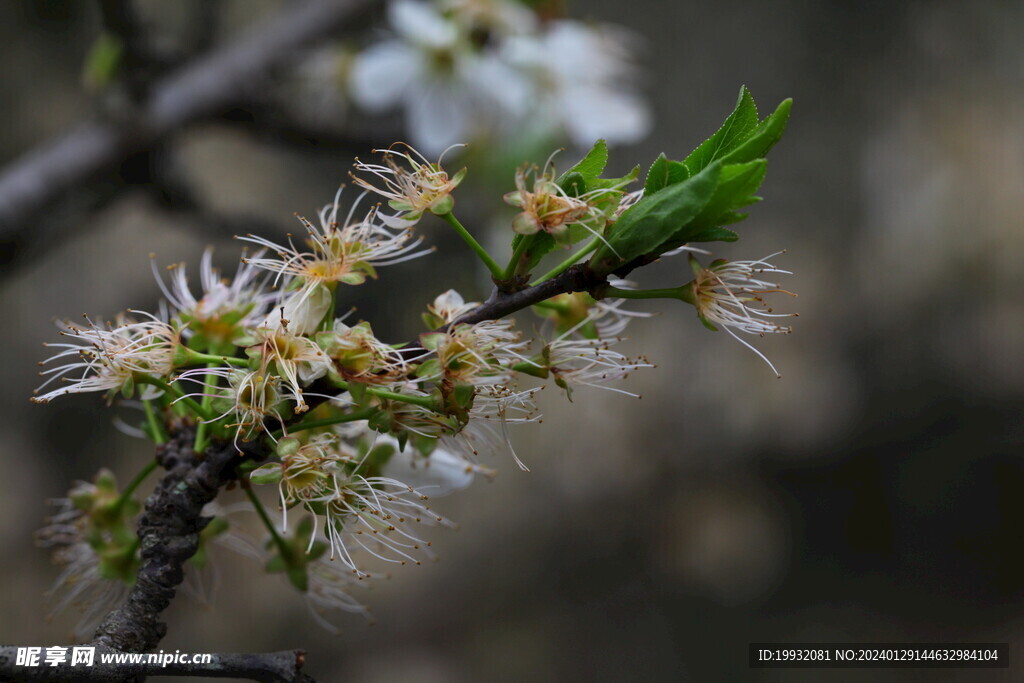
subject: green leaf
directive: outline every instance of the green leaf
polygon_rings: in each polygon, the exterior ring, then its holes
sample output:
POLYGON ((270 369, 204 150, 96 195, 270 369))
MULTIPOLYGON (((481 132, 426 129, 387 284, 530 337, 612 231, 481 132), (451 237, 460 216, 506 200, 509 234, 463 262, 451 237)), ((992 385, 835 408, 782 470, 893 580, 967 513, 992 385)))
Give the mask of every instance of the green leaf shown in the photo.
POLYGON ((758 127, 758 117, 756 105, 749 91, 744 85, 740 91, 736 106, 720 128, 709 138, 695 149, 683 162, 692 176, 716 160, 724 157, 742 144, 758 127))
POLYGON ((739 240, 739 235, 735 232, 726 228, 718 226, 713 226, 696 232, 689 237, 686 241, 679 244, 679 247, 686 242, 707 242, 714 241, 733 242, 739 240))
POLYGON ((571 197, 577 197, 583 194, 587 191, 587 181, 581 173, 573 171, 565 173, 559 180, 558 184, 567 195, 571 197))
POLYGON ((712 197, 719 182, 721 164, 713 163, 698 174, 682 182, 671 185, 640 201, 623 213, 613 226, 607 243, 598 249, 590 263, 595 272, 606 273, 615 269, 619 264, 628 262, 642 255, 664 251, 660 247, 697 216, 712 197))
POLYGON ((711 199, 697 217, 686 226, 690 230, 697 231, 738 221, 745 217, 745 214, 737 214, 735 210, 749 205, 759 200, 754 194, 763 181, 766 173, 767 162, 763 159, 757 159, 743 164, 732 164, 723 166, 718 187, 711 199))
POLYGON ((548 232, 540 231, 532 235, 524 235, 518 234, 513 238, 512 245, 513 253, 523 239, 533 239, 526 253, 528 260, 528 264, 526 268, 526 272, 532 271, 545 255, 552 251, 557 246, 554 239, 548 232))
POLYGON ((636 165, 626 175, 616 178, 589 178, 587 184, 587 190, 592 191, 598 189, 602 189, 619 188, 632 182, 638 178, 641 170, 640 166, 636 165))
POLYGON ((767 162, 763 159, 757 159, 746 163, 722 166, 719 182, 712 197, 697 216, 692 220, 679 228, 663 246, 660 251, 669 250, 689 242, 724 241, 730 242, 738 239, 737 233, 719 226, 737 222, 746 218, 746 214, 737 213, 735 209, 749 205, 760 199, 752 195, 764 180, 767 162))
POLYGON ((786 99, 779 104, 775 111, 761 122, 756 129, 742 144, 735 147, 722 157, 722 161, 726 164, 747 162, 765 156, 770 149, 777 143, 785 131, 792 104, 792 99, 786 99))
POLYGON ((688 169, 684 163, 676 161, 669 161, 663 152, 652 164, 648 172, 645 183, 644 196, 650 196, 667 186, 686 180, 690 174, 688 169))
POLYGON ((587 181, 588 185, 590 180, 598 178, 604 170, 608 160, 608 152, 606 142, 602 139, 598 139, 585 157, 572 167, 560 176, 557 182, 561 185, 563 180, 569 175, 573 173, 578 173, 587 181))

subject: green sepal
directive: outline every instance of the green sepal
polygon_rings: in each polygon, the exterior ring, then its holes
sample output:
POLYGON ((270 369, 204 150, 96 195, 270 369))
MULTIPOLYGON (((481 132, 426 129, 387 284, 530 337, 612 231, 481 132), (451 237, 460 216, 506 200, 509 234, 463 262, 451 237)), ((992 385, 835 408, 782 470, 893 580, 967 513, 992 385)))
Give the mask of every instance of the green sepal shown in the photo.
POLYGON ((418 365, 415 371, 415 376, 419 378, 426 378, 437 377, 442 373, 439 359, 432 358, 418 365))
POLYGON ((347 384, 349 393, 356 404, 361 407, 367 405, 369 396, 366 385, 355 381, 348 381, 347 384))
POLYGON ((124 381, 120 390, 123 397, 127 399, 133 398, 135 391, 135 383, 133 375, 129 375, 124 381))
POLYGON ((571 197, 578 197, 586 192, 588 188, 588 184, 585 177, 579 172, 574 171, 564 174, 559 178, 558 184, 565 193, 571 197))
POLYGON ((718 328, 713 324, 703 315, 698 315, 699 319, 703 325, 707 328, 712 331, 718 331, 718 328))
POLYGON ((549 371, 546 366, 527 362, 519 362, 512 366, 513 371, 518 372, 542 379, 547 379, 549 375, 549 371))
POLYGON ((253 470, 249 475, 249 480, 254 484, 259 485, 276 484, 280 482, 283 477, 282 466, 278 463, 267 463, 253 470))
POLYGON ((442 216, 451 212, 454 207, 454 198, 449 194, 438 200, 434 205, 429 207, 429 211, 435 215, 442 216))
POLYGON ((431 351, 436 351, 441 342, 447 335, 443 332, 422 333, 419 338, 421 346, 426 350, 431 351))
POLYGON ((432 452, 437 448, 439 439, 432 437, 422 435, 414 433, 410 435, 410 441, 418 453, 423 457, 429 457, 432 452))

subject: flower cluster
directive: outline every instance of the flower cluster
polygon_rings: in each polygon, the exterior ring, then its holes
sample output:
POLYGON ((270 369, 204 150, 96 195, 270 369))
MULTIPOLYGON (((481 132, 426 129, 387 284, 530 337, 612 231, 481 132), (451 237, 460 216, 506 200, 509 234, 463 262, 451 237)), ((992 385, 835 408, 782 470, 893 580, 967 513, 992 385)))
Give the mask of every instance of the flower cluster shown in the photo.
MULTIPOLYGON (((382 164, 355 163, 361 193, 343 210, 341 189, 313 222, 301 217, 306 239, 243 236, 260 251, 243 257, 233 279, 222 278, 208 250, 199 264, 200 293, 193 293, 184 264, 173 265, 169 282, 153 267, 166 301, 159 316, 132 311, 110 325, 61 323, 66 340, 44 364, 41 403, 67 394, 99 392, 111 402, 120 394, 145 411, 137 431, 157 443, 185 436, 196 453, 233 444, 240 453, 248 497, 269 534, 267 570, 282 572, 305 596, 319 621, 333 612, 365 612, 348 590, 389 565, 419 564, 430 555, 431 527, 452 524, 431 508, 431 499, 463 488, 490 471, 482 461, 504 451, 526 470, 512 446, 509 427, 540 421, 534 397, 549 382, 573 401, 581 389, 600 388, 637 396, 614 385, 636 370, 655 367, 644 357, 632 357, 620 351, 628 325, 651 314, 626 307, 629 299, 668 298, 691 303, 706 326, 751 334, 786 331, 763 297, 781 289, 761 279, 764 273, 783 273, 765 260, 699 263, 681 235, 721 237, 700 221, 737 221, 730 207, 748 198, 722 199, 708 177, 720 167, 691 171, 681 162, 655 161, 641 194, 626 191, 638 172, 619 178, 600 178, 608 150, 601 140, 583 160, 559 176, 549 160, 542 170, 519 171, 506 201, 522 210, 511 222, 512 245, 507 267, 498 264, 455 217, 453 196, 466 172, 452 174, 411 148, 388 148, 382 164), (418 230, 429 213, 442 217, 490 269, 495 288, 486 302, 471 302, 451 289, 424 303, 424 331, 412 340, 388 341, 378 337, 371 322, 336 314, 340 303, 348 310, 351 289, 377 279, 380 269, 431 254, 418 230), (615 275, 683 250, 689 253, 695 279, 672 290, 646 290, 615 275), (589 241, 543 276, 534 275, 544 257, 587 237, 589 241), (542 320, 533 336, 524 335, 510 314, 530 307, 542 320), (275 523, 254 491, 275 487, 281 522, 275 523), (369 192, 386 198, 394 215, 362 202, 369 192), (693 183, 677 192, 672 183, 693 183)), ((131 584, 138 561, 136 539, 126 525, 134 509, 128 495, 150 470, 146 470, 120 495, 108 474, 75 490, 43 535, 44 542, 61 547, 56 558, 67 567, 61 584, 72 587, 63 603, 71 603, 108 579, 131 584)), ((455 2, 436 20, 455 27, 463 14, 493 26, 516 21, 502 3, 455 2)), ((738 191, 734 180, 746 167, 730 172, 726 191, 738 191)), ((227 528, 221 523, 207 526, 211 535, 227 528)))
MULTIPOLYGON (((634 93, 633 38, 621 28, 543 16, 517 0, 390 0, 387 13, 394 36, 364 48, 351 63, 339 60, 334 64, 347 67, 349 92, 358 105, 373 112, 400 106, 405 111, 408 131, 414 144, 432 154, 456 142, 477 136, 538 139, 566 135, 578 146, 589 145, 596 137, 627 143, 640 139, 650 127, 647 105, 634 93)), ((326 90, 339 79, 330 73, 326 90)))

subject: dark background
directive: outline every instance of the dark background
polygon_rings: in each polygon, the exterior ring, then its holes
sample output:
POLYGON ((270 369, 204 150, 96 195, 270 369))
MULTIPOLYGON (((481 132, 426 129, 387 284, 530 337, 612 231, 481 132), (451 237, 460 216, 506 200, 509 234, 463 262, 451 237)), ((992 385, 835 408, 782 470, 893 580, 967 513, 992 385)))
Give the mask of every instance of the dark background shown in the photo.
MULTIPOLYGON (((1014 680, 1019 663, 1008 671, 750 671, 745 659, 751 641, 1010 641, 1012 662, 1021 662, 1022 588, 1024 337, 1021 191, 1024 185, 1024 54, 1019 37, 1024 5, 1008 2, 631 2, 575 2, 576 15, 624 24, 642 36, 642 85, 654 108, 656 128, 642 145, 613 150, 613 165, 647 164, 661 150, 678 159, 716 128, 744 82, 766 110, 787 95, 795 99, 791 128, 771 157, 771 172, 738 244, 716 248, 716 256, 753 259, 786 247, 777 263, 794 271, 785 286, 799 293, 794 335, 758 342, 783 374, 780 380, 742 346, 702 328, 688 307, 661 305, 662 316, 633 324, 630 346, 659 365, 628 380, 641 402, 608 392, 580 392, 574 404, 544 395, 545 421, 514 434, 517 450, 533 471, 521 473, 509 457, 486 462, 501 474, 438 504, 462 529, 434 535, 437 564, 400 570, 365 596, 378 621, 371 627, 354 615, 337 639, 318 629, 284 581, 229 555, 220 567, 221 590, 212 607, 181 599, 172 607, 165 651, 309 650, 309 671, 327 681, 613 680, 948 681, 1014 680)), ((46 511, 44 501, 107 464, 126 482, 147 455, 145 445, 117 433, 96 396, 62 398, 45 407, 28 403, 52 317, 109 316, 126 307, 154 308, 158 295, 146 258, 196 263, 203 244, 217 243, 220 262, 231 264, 238 245, 191 213, 163 209, 141 182, 92 211, 53 207, 60 229, 29 231, 7 248, 0 278, 2 448, 0 452, 1 642, 42 645, 69 641, 71 614, 47 622, 41 601, 58 572, 31 540, 46 511)), ((0 3, 0 161, 9 163, 96 111, 98 98, 81 87, 82 62, 101 26, 92 3, 26 1, 0 3)), ((223 120, 196 125, 175 138, 172 155, 210 207, 263 220, 278 236, 294 228, 292 211, 314 212, 346 177, 351 150, 325 144, 288 144, 223 120)), ((361 288, 354 302, 386 339, 416 330, 416 310, 450 285, 475 298, 486 295, 486 279, 437 220, 422 225, 442 255, 385 271, 382 281, 361 288)), ((274 15, 280 2, 219 2, 220 40, 274 15)), ((684 261, 659 263, 640 279, 647 286, 679 285, 684 261)), ((151 22, 173 28, 188 12, 143 2, 151 22)), ((464 202, 471 218, 507 188, 464 202)), ((370 147, 394 121, 364 122, 370 147)))

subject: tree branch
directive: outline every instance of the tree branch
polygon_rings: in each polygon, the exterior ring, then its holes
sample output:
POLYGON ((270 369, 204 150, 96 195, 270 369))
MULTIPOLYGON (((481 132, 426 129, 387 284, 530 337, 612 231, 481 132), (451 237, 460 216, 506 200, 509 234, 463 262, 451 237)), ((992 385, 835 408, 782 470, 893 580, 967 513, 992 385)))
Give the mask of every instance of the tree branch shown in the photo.
POLYGON ((325 37, 369 8, 380 4, 379 0, 309 0, 301 4, 290 4, 279 15, 241 39, 187 65, 151 87, 149 98, 122 120, 97 120, 83 123, 63 136, 28 153, 0 175, 0 244, 11 250, 33 233, 41 216, 45 217, 54 202, 67 196, 71 190, 106 173, 115 172, 123 159, 132 153, 153 146, 172 133, 198 120, 223 113, 234 104, 245 101, 247 94, 265 75, 269 69, 291 59, 302 48, 325 37))
POLYGON ((155 648, 166 633, 166 624, 161 621, 162 612, 167 608, 184 576, 183 564, 197 551, 200 533, 211 519, 201 515, 202 508, 215 498, 221 487, 237 478, 236 465, 242 460, 232 443, 214 445, 198 458, 193 451, 194 429, 188 428, 175 433, 169 442, 157 447, 157 461, 168 471, 148 499, 138 526, 141 554, 141 564, 137 573, 136 582, 124 604, 107 616, 95 633, 95 644, 123 652, 145 652, 155 648))
POLYGON ((269 683, 313 683, 314 679, 301 672, 305 659, 305 651, 291 650, 268 653, 236 653, 212 654, 209 663, 172 663, 162 664, 156 661, 106 663, 102 661, 102 654, 125 655, 109 648, 97 647, 93 666, 63 664, 55 667, 41 663, 35 667, 20 666, 16 664, 17 646, 0 646, 0 679, 16 681, 42 681, 67 682, 92 681, 102 683, 142 680, 148 675, 172 677, 187 676, 210 678, 240 678, 269 683))

